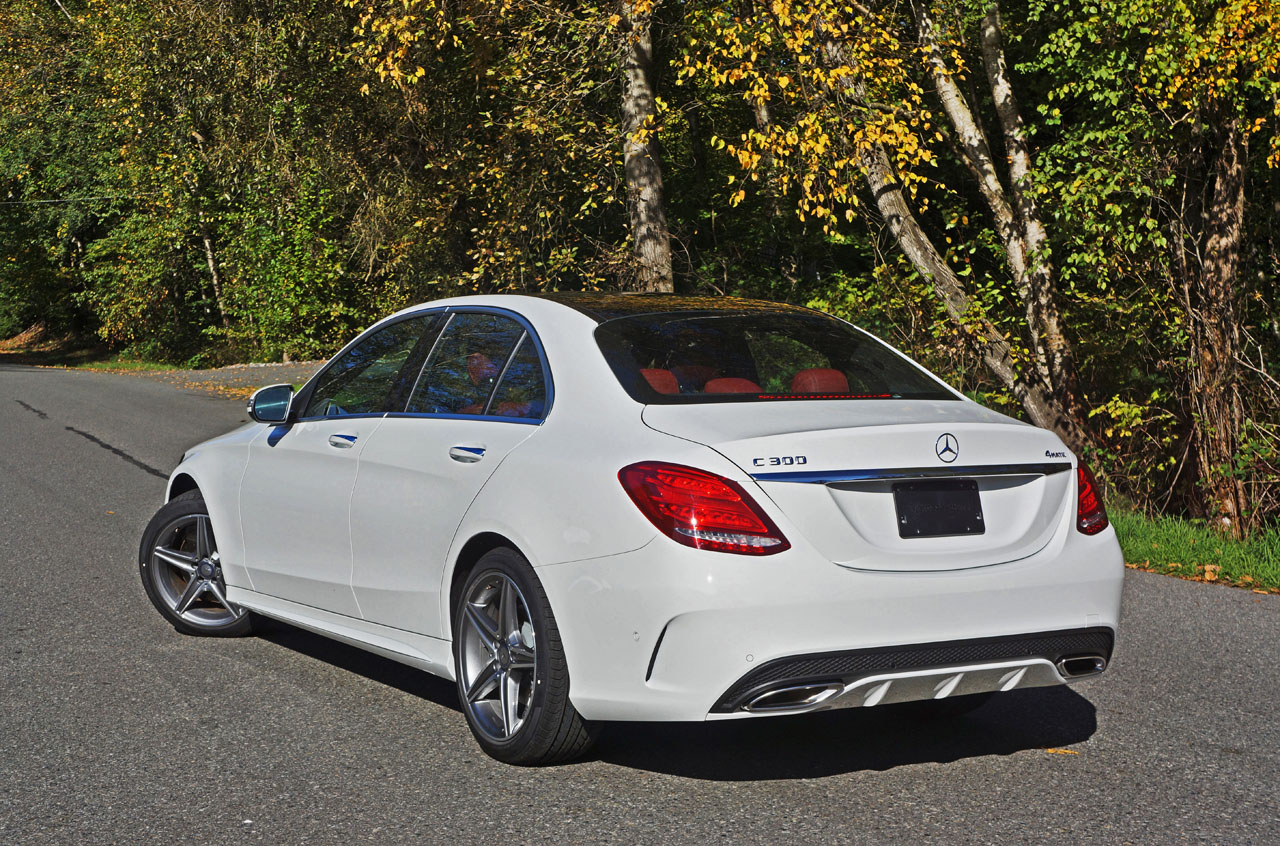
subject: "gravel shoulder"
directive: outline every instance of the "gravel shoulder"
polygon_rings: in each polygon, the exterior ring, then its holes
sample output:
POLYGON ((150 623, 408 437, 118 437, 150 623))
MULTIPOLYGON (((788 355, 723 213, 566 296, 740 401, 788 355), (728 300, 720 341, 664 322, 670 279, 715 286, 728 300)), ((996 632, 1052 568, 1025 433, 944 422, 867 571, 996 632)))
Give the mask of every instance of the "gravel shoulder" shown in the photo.
POLYGON ((258 388, 276 384, 289 383, 299 387, 324 365, 324 361, 252 364, 241 364, 205 370, 131 371, 116 371, 123 374, 144 378, 184 390, 195 390, 229 398, 246 399, 258 388))

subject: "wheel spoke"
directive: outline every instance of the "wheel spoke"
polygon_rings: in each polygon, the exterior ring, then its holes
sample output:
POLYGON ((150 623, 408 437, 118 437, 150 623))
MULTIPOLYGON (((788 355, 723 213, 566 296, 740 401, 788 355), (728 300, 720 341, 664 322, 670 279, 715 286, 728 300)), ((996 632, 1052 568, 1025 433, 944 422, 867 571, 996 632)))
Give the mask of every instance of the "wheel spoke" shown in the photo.
POLYGON ((212 593, 215 598, 232 616, 239 616, 241 612, 240 608, 230 603, 220 585, 213 581, 206 582, 208 592, 212 593))
POLYGON ((467 701, 473 703, 478 701, 493 690, 494 682, 499 678, 499 672, 495 662, 491 662, 480 671, 468 689, 466 695, 467 701))
POLYGON ((194 601, 208 589, 209 581, 194 576, 188 583, 182 595, 175 605, 175 611, 180 615, 186 612, 194 601))
POLYGON ((534 669, 535 665, 535 651, 521 644, 510 647, 510 657, 511 655, 510 669, 534 669))
POLYGON ((520 703, 519 694, 519 682, 510 671, 504 673, 501 682, 505 694, 503 698, 504 718, 504 725, 509 736, 519 724, 518 708, 520 703))
POLYGON ((499 606, 499 623, 501 640, 509 641, 512 635, 519 630, 518 615, 518 601, 514 585, 508 578, 503 578, 499 606))
POLYGON ((491 651, 495 648, 500 639, 494 624, 482 610, 472 603, 468 602, 465 606, 465 614, 468 621, 488 644, 491 651))
POLYGON ((193 575, 196 571, 196 564, 199 559, 182 552, 164 547, 156 546, 153 551, 154 556, 169 565, 189 575, 193 575))
POLYGON ((515 723, 514 714, 515 710, 514 705, 515 704, 511 689, 511 675, 507 672, 498 671, 499 700, 504 737, 510 737, 515 723))
POLYGON ((197 558, 209 557, 214 552, 215 548, 208 515, 196 515, 196 534, 197 558))

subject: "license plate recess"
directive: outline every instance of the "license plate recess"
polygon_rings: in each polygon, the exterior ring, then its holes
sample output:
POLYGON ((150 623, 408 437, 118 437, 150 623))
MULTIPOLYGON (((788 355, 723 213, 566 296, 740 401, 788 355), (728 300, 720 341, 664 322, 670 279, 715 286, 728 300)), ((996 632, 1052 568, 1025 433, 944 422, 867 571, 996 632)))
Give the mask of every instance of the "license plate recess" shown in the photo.
POLYGON ((943 479, 899 482, 892 485, 899 534, 900 538, 915 538, 962 535, 978 535, 986 533, 977 481, 969 479, 943 479))

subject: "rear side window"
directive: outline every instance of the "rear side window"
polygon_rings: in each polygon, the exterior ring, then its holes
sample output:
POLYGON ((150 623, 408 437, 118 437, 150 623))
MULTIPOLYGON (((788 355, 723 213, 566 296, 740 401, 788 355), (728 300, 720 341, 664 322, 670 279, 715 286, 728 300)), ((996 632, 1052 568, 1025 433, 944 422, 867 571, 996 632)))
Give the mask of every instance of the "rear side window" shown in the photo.
POLYGON ((823 314, 795 311, 715 312, 650 314, 624 317, 602 323, 596 330, 596 340, 618 379, 633 398, 646 403, 669 404, 738 401, 777 401, 811 399, 957 399, 935 379, 863 331, 823 314))
POLYGON ((524 328, 514 320, 500 315, 469 313, 454 313, 447 324, 429 357, 413 390, 406 409, 409 413, 472 415, 485 414, 509 359, 524 335, 524 328))
POLYGON ((399 321, 372 333, 335 359, 319 377, 302 417, 328 417, 387 412, 390 394, 402 372, 414 369, 414 353, 425 335, 441 317, 432 314, 399 321))
POLYGON ((540 418, 545 414, 546 398, 545 380, 541 360, 533 340, 526 334, 509 363, 492 400, 488 413, 494 416, 520 418, 540 418))

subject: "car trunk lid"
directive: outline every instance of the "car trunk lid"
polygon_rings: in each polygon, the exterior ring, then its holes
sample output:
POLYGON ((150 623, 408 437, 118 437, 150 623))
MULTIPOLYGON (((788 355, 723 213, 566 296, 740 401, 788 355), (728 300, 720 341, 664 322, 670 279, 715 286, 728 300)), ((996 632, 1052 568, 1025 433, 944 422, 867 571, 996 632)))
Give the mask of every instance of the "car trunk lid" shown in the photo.
POLYGON ((717 403, 646 406, 643 417, 651 428, 713 447, 751 475, 805 539, 835 564, 856 569, 900 571, 939 571, 994 565, 1027 557, 1045 547, 1064 520, 1073 489, 1072 459, 1056 436, 966 401, 845 400, 765 403, 717 403))

